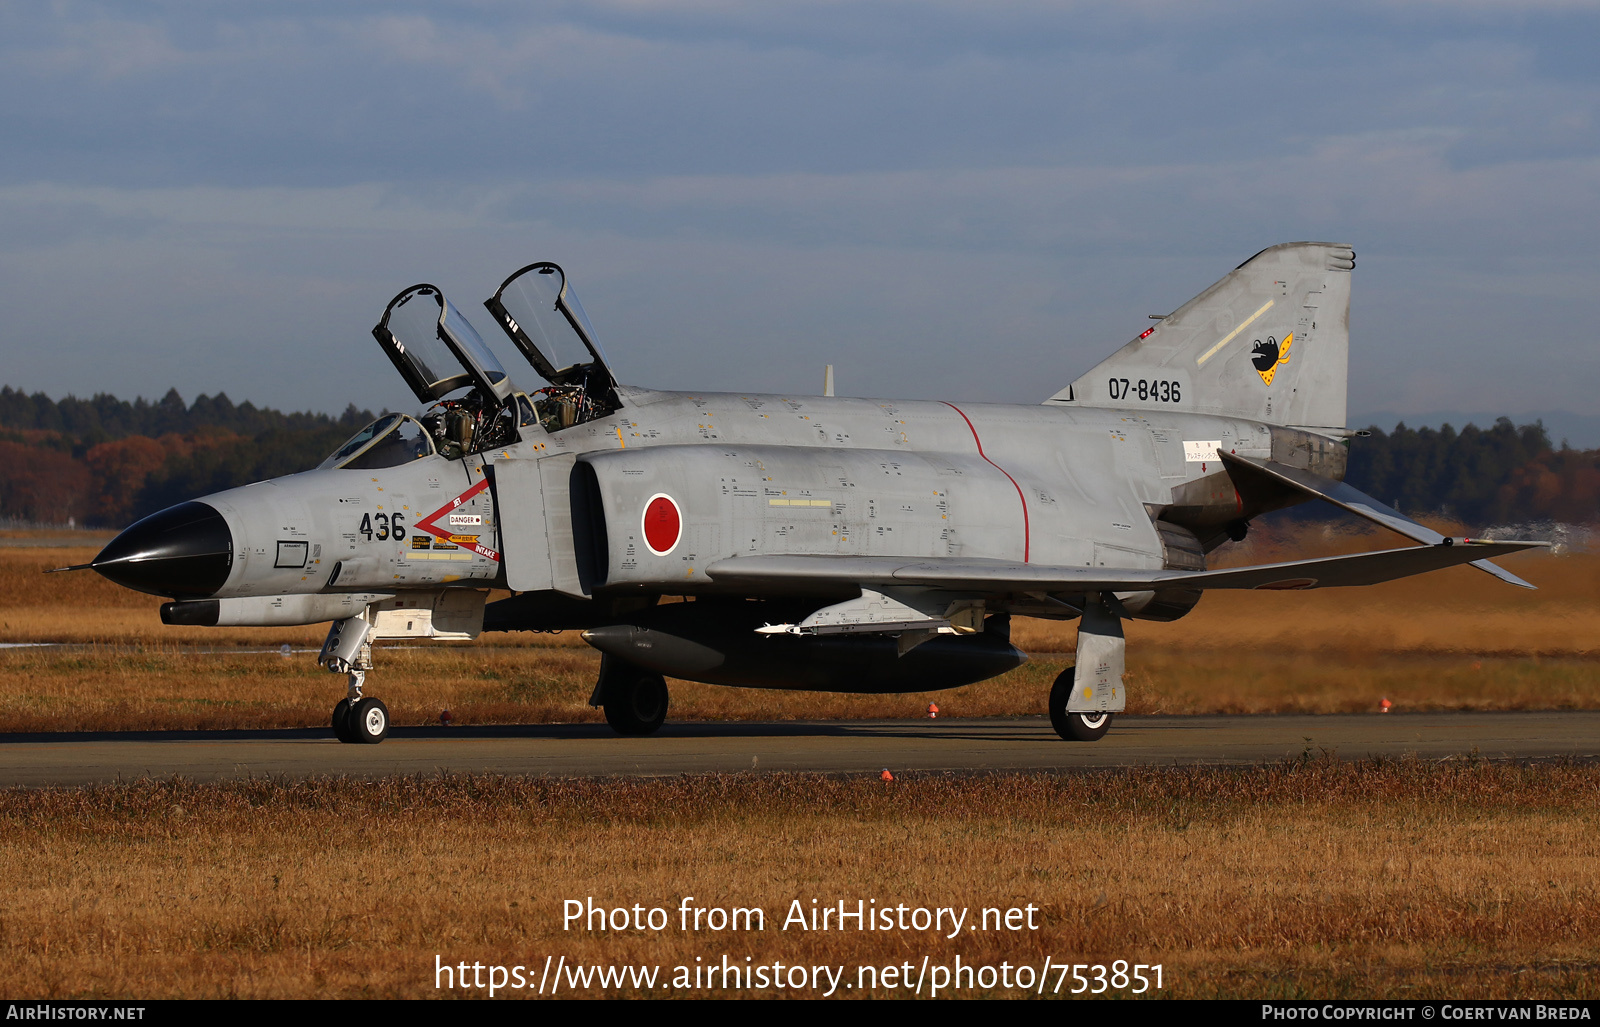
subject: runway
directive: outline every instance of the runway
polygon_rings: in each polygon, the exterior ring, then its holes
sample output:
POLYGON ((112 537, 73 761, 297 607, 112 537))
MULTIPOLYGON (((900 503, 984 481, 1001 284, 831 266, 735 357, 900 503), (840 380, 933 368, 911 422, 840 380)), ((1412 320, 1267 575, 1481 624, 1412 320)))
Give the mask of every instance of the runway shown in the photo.
POLYGON ((1310 753, 1348 759, 1414 755, 1433 760, 1471 753, 1493 759, 1600 758, 1600 711, 1541 712, 1122 717, 1099 743, 1066 743, 1056 737, 1045 718, 753 723, 670 723, 652 738, 619 738, 602 725, 549 725, 518 727, 398 728, 380 746, 340 745, 328 730, 0 735, 0 787, 49 787, 183 777, 204 782, 256 777, 354 776, 372 778, 396 774, 477 773, 585 777, 791 771, 835 773, 1021 771, 1268 762, 1310 753))

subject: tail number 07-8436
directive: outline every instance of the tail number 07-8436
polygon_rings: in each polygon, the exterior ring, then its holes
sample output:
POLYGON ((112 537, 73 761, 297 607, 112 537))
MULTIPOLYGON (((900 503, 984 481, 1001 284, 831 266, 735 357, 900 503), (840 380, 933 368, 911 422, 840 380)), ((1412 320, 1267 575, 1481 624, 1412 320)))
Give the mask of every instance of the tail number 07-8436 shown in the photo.
POLYGON ((1109 383, 1109 394, 1111 399, 1129 399, 1135 396, 1141 401, 1170 402, 1174 403, 1181 402, 1181 389, 1180 382, 1175 380, 1149 380, 1141 379, 1134 381, 1124 378, 1110 378, 1109 383))

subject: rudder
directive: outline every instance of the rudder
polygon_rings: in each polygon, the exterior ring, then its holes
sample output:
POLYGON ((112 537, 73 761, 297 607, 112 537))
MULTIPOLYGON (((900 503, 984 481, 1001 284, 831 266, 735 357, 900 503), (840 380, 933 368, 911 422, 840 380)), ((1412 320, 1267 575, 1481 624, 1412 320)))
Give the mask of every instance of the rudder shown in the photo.
POLYGON ((1263 250, 1051 398, 1046 403, 1219 414, 1306 428, 1344 428, 1346 420, 1350 280, 1355 254, 1347 244, 1295 241, 1263 250))

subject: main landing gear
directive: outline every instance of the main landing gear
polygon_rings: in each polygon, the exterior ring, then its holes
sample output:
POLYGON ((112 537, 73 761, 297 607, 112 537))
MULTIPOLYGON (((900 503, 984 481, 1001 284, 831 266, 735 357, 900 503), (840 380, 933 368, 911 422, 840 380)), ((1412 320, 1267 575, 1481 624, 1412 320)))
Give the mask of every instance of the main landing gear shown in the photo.
POLYGON ((1049 697, 1049 712, 1052 725, 1059 736, 1066 741, 1098 741, 1108 732, 1114 714, 1125 710, 1126 696, 1123 683, 1126 645, 1121 623, 1122 608, 1114 595, 1085 595, 1079 626, 1074 665, 1067 667, 1055 680, 1049 697))
POLYGON ((331 721, 336 738, 343 743, 377 744, 387 737, 389 726, 389 715, 385 704, 379 699, 362 695, 365 675, 373 666, 368 624, 362 617, 354 617, 333 623, 318 661, 331 672, 347 674, 347 696, 334 706, 331 721))
POLYGON ((1061 738, 1068 741, 1097 741, 1107 733, 1114 715, 1108 712, 1068 712, 1067 707, 1074 688, 1075 667, 1068 667, 1055 681, 1050 694, 1049 709, 1051 724, 1061 738))
POLYGON ((608 655, 603 655, 599 679, 590 700, 590 706, 602 706, 608 724, 621 736, 642 736, 654 733, 665 720, 669 705, 668 690, 663 676, 608 655))

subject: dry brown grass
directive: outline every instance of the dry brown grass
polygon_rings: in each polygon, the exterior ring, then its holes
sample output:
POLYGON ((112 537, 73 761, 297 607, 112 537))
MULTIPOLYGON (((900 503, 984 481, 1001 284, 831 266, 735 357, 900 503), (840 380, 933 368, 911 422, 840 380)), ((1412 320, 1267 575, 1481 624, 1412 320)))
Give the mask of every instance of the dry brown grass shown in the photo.
MULTIPOLYGON (((1600 554, 1511 556, 1504 564, 1541 586, 1536 593, 1517 589, 1463 567, 1366 589, 1335 589, 1298 593, 1213 592, 1187 617, 1171 625, 1128 621, 1130 713, 1327 712, 1370 710, 1384 697, 1401 709, 1564 709, 1600 707, 1600 554)), ((206 652, 205 648, 317 648, 324 628, 166 628, 158 622, 159 599, 124 590, 89 572, 43 575, 44 568, 87 561, 95 550, 0 548, 0 641, 79 641, 85 648, 0 650, 0 722, 8 731, 321 726, 343 683, 315 667, 312 656, 206 652)), ((477 644, 381 649, 371 686, 403 725, 431 722, 447 707, 461 724, 593 721, 599 715, 586 705, 599 657, 569 633, 492 635, 477 644)), ((673 682, 673 715, 676 719, 821 719, 917 716, 932 700, 948 716, 1038 714, 1052 680, 1070 658, 1076 625, 1018 619, 1012 637, 1034 660, 1002 678, 946 692, 890 696, 774 692, 673 682)), ((1391 544, 1381 535, 1311 534, 1308 549, 1322 554, 1391 544)), ((1282 541, 1266 538, 1234 560, 1289 557, 1282 541)))
POLYGON ((893 783, 759 774, 652 781, 572 782, 475 778, 166 784, 0 794, 0 872, 11 882, 0 910, 0 992, 16 996, 419 996, 432 994, 434 959, 541 967, 547 954, 582 963, 693 964, 695 957, 819 964, 938 962, 1132 961, 1163 964, 1167 996, 1594 997, 1600 933, 1600 766, 1352 763, 1316 760, 1247 769, 1160 770, 1058 776, 912 777, 893 783), (964 934, 953 942, 930 933, 786 933, 777 928, 791 899, 979 907, 1040 906, 1038 932, 964 934), (764 934, 563 932, 560 900, 593 896, 600 904, 673 908, 687 894, 703 905, 761 906, 770 918, 764 934))

